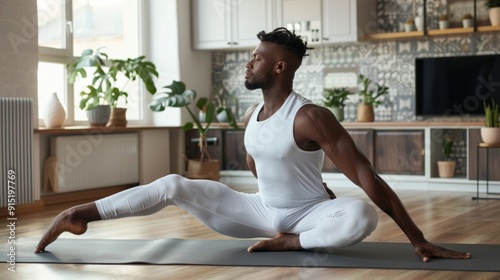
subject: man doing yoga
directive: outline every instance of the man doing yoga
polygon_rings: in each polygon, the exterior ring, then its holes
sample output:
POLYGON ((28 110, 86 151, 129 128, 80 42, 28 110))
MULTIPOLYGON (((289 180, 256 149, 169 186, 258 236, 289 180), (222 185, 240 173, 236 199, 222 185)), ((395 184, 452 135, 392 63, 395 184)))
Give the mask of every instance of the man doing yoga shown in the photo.
POLYGON ((83 234, 87 229, 87 223, 94 221, 152 214, 170 205, 176 205, 193 215, 208 227, 222 234, 239 238, 270 238, 257 242, 248 248, 248 252, 295 250, 326 247, 337 248, 353 245, 363 240, 376 228, 378 218, 376 210, 369 204, 360 199, 345 197, 336 197, 322 182, 321 170, 325 153, 346 176, 363 190, 374 203, 394 220, 411 242, 417 255, 427 262, 431 257, 452 258, 470 258, 470 254, 446 249, 428 242, 407 212, 398 197, 383 179, 377 175, 367 158, 358 150, 351 137, 328 109, 316 105, 293 90, 294 76, 308 50, 307 44, 298 36, 282 27, 268 33, 262 31, 257 35, 260 41, 246 67, 245 85, 249 90, 262 89, 263 102, 248 111, 244 118, 246 128, 244 141, 247 152, 247 164, 257 179, 259 192, 253 194, 238 192, 221 183, 207 180, 191 180, 172 174, 159 179, 147 185, 135 187, 97 201, 68 209, 56 216, 36 247, 35 252, 41 252, 63 232, 68 231, 75 234, 83 234))

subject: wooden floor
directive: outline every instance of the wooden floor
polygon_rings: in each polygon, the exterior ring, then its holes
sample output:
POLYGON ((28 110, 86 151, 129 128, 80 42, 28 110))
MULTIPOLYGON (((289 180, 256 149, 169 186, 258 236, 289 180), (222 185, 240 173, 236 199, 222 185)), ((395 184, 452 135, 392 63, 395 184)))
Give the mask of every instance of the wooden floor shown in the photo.
MULTIPOLYGON (((256 267, 177 266, 118 265, 26 264, 17 264, 15 273, 8 272, 8 264, 1 263, 0 268, 0 279, 90 279, 94 280, 101 279, 260 279, 389 279, 500 279, 500 273, 477 273, 453 271, 423 271, 359 269, 256 267)), ((479 201, 471 200, 472 193, 406 191, 397 191, 417 224, 424 232, 430 241, 442 243, 471 243, 500 244, 500 200, 479 201)), ((70 238, 130 238, 190 238, 229 239, 206 228, 188 214, 175 207, 169 207, 152 216, 128 218, 119 220, 92 223, 84 236, 75 236, 65 233, 61 237, 70 238)), ((42 212, 19 216, 16 231, 16 238, 25 237, 39 237, 53 217, 71 204, 47 206, 42 212)), ((408 242, 406 238, 393 222, 383 213, 379 212, 379 226, 366 241, 408 242)), ((336 189, 338 196, 353 196, 366 199, 362 192, 356 189, 336 189)), ((7 231, 5 226, 0 226, 0 236, 6 239, 7 231)), ((99 248, 95 248, 97 259, 99 256, 99 248)), ((416 256, 415 261, 420 261, 416 256)))

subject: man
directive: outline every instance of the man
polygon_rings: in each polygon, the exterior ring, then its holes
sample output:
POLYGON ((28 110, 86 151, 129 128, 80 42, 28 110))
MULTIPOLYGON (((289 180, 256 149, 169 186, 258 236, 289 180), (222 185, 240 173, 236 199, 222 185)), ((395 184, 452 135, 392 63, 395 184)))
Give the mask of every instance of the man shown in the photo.
POLYGON ((335 248, 353 245, 364 239, 377 227, 377 211, 364 201, 353 198, 336 197, 322 182, 321 169, 325 153, 338 166, 349 179, 362 188, 371 200, 394 220, 410 240, 417 254, 426 262, 432 257, 453 258, 470 258, 470 254, 450 250, 436 246, 426 240, 405 209, 400 200, 383 179, 376 174, 368 160, 356 147, 352 139, 330 111, 313 103, 293 91, 294 74, 299 67, 308 47, 298 36, 282 27, 269 33, 261 32, 257 35, 261 41, 253 53, 253 58, 246 64, 245 85, 250 90, 261 89, 265 100, 245 114, 245 145, 248 152, 247 159, 248 165, 258 181, 259 192, 255 194, 239 193, 218 182, 202 180, 189 180, 177 175, 169 175, 148 185, 133 188, 95 202, 74 207, 63 212, 55 218, 40 241, 34 252, 41 252, 65 230, 79 235, 86 231, 88 222, 132 216, 152 214, 169 205, 176 205, 192 214, 210 228, 222 234, 240 238, 273 237, 258 242, 248 248, 249 252, 266 251, 297 250, 322 247, 335 248))

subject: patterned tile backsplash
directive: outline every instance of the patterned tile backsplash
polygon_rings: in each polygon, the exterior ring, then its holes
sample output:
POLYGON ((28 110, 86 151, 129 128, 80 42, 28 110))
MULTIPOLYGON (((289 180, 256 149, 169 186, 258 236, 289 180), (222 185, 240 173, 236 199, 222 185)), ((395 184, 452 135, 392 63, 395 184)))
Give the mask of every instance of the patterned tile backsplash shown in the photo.
MULTIPOLYGON (((305 58, 301 67, 296 74, 294 85, 294 90, 318 104, 322 104, 323 89, 325 85, 325 78, 329 73, 351 71, 366 75, 374 81, 390 88, 389 97, 382 105, 375 109, 376 121, 406 121, 415 119, 415 77, 414 58, 421 57, 452 56, 459 55, 475 55, 500 53, 500 33, 475 33, 465 35, 417 38, 418 39, 369 42, 362 42, 315 47, 305 58)), ((213 52, 212 63, 212 92, 223 92, 228 98, 228 103, 233 109, 241 120, 246 109, 262 100, 262 94, 260 90, 250 91, 244 87, 245 64, 251 57, 252 50, 239 50, 237 51, 219 51, 213 52)), ((422 1, 404 0, 378 0, 378 27, 381 32, 392 32, 401 30, 401 24, 414 15, 416 6, 421 5, 422 1)), ((461 14, 471 9, 470 4, 465 3, 473 1, 429 0, 427 6, 431 28, 438 14, 442 13, 444 8, 452 18, 461 18, 461 14), (450 5, 445 4, 449 1, 450 5)), ((358 97, 355 93, 347 102, 345 115, 346 121, 355 121, 358 97)), ((485 12, 478 6, 478 18, 483 19, 485 12)))

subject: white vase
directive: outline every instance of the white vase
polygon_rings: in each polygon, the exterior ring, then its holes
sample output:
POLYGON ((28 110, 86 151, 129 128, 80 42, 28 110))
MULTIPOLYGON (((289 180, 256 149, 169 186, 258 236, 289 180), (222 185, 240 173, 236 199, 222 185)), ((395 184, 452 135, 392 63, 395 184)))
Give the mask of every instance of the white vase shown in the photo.
POLYGON ((492 26, 500 26, 500 7, 497 7, 489 9, 489 15, 490 21, 492 26))
POLYGON ((417 15, 414 20, 416 28, 418 31, 422 31, 424 28, 424 20, 423 15, 417 15))
POLYGON ((54 91, 48 99, 45 105, 43 116, 43 121, 46 127, 51 128, 56 128, 62 126, 66 118, 66 113, 56 93, 54 91))

